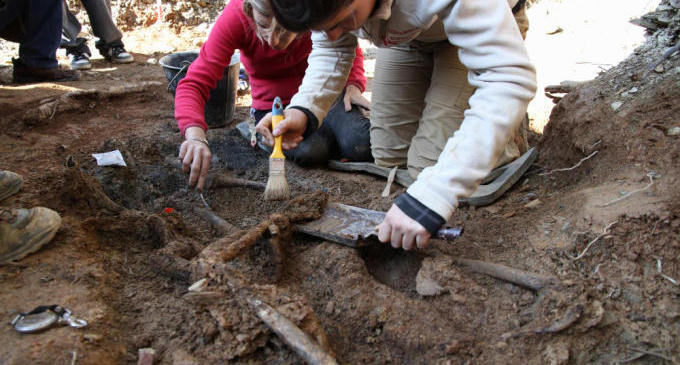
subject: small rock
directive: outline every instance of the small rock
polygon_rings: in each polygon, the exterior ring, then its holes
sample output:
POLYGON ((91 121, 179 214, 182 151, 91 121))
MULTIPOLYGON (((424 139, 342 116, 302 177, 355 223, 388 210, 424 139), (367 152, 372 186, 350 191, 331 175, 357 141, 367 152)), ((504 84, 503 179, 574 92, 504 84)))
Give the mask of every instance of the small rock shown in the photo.
POLYGON ((416 291, 422 296, 435 296, 440 294, 445 290, 437 282, 430 278, 424 278, 419 275, 416 279, 416 291))
POLYGON ((93 333, 87 333, 83 335, 83 339, 88 342, 96 342, 100 341, 103 337, 102 335, 93 333))
POLYGON ((248 335, 244 334, 237 334, 235 337, 238 342, 242 342, 246 341, 249 337, 248 335))
POLYGON ((634 94, 638 92, 638 88, 636 87, 631 88, 628 92, 631 94, 634 94))
POLYGON ((458 340, 454 339, 446 346, 445 351, 447 355, 451 355, 456 353, 460 351, 463 347, 464 346, 462 342, 458 340))
POLYGON ((137 365, 153 365, 155 359, 156 351, 152 348, 142 348, 138 350, 138 360, 137 365))
POLYGON ((206 287, 207 283, 206 279, 204 278, 202 279, 201 279, 192 284, 188 289, 188 291, 195 292, 199 292, 203 290, 206 287))
POLYGON ((664 72, 664 68, 662 64, 661 64, 656 67, 655 67, 654 71, 658 73, 662 73, 664 72))
POLYGON ((328 315, 332 315, 334 312, 335 305, 333 301, 329 301, 325 307, 325 311, 328 315))
POLYGON ((158 63, 158 61, 154 58, 150 58, 145 61, 149 64, 154 65, 158 63))
POLYGON ((558 343, 556 344, 549 344, 543 354, 544 358, 548 364, 555 365, 559 365, 566 364, 569 359, 569 348, 567 343, 558 343))
POLYGON ((198 365, 199 363, 195 358, 188 353, 182 350, 176 350, 172 355, 172 364, 175 365, 198 365))
POLYGON ((612 110, 616 111, 617 110, 621 107, 623 103, 619 101, 615 101, 617 102, 613 102, 611 105, 612 110))
POLYGON ((535 208, 542 204, 543 203, 539 200, 541 199, 535 199, 537 200, 533 200, 528 203, 524 205, 524 207, 529 208, 535 208))
POLYGON ((675 136, 680 135, 680 127, 676 126, 668 128, 667 132, 666 132, 668 136, 675 136))
POLYGON ((483 208, 485 209, 484 210, 492 214, 495 214, 499 212, 500 211, 500 207, 493 205, 483 208))
POLYGON ((568 221, 566 221, 563 225, 561 229, 562 232, 566 232, 569 228, 570 226, 570 222, 568 221))

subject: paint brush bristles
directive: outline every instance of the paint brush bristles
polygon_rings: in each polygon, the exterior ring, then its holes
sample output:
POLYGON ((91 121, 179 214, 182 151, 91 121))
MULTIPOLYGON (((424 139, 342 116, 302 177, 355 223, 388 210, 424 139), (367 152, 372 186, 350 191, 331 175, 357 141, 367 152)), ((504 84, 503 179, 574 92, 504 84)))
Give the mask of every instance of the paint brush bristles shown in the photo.
MULTIPOLYGON (((287 200, 290 196, 290 191, 285 174, 285 157, 282 151, 282 136, 277 136, 275 140, 273 151, 269 159, 269 176, 264 195, 265 200, 287 200)), ((272 130, 276 127, 279 122, 284 119, 281 99, 276 96, 272 108, 272 130)))

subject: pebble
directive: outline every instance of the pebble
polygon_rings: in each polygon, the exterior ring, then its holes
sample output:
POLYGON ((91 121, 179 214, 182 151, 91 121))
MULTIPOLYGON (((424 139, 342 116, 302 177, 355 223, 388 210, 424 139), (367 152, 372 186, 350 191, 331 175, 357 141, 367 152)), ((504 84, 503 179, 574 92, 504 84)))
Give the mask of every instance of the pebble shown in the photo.
POLYGON ((667 130, 667 135, 670 136, 675 136, 680 135, 680 127, 676 126, 672 127, 667 130))
POLYGON ((619 101, 616 101, 611 104, 611 106, 612 110, 616 111, 617 110, 621 107, 623 103, 619 101))
POLYGON ((104 337, 100 334, 91 333, 87 333, 83 335, 83 339, 86 341, 91 342, 95 342, 99 341, 104 337))
POLYGON ((154 58, 150 58, 145 61, 149 64, 153 65, 157 64, 158 61, 154 58))
POLYGON ((524 205, 524 207, 529 208, 535 208, 541 205, 543 203, 539 200, 541 199, 535 199, 537 200, 533 200, 528 203, 524 205))

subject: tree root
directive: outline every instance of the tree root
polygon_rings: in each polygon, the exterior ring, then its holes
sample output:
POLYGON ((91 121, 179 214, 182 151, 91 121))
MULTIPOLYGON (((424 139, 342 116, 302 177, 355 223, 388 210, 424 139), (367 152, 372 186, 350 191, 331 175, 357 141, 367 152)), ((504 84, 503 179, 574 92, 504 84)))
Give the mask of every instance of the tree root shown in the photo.
POLYGON ((250 229, 237 231, 213 242, 201 252, 198 259, 205 259, 209 265, 215 263, 214 256, 221 257, 222 262, 230 261, 255 244, 257 240, 268 230, 272 237, 271 241, 278 253, 282 253, 281 241, 289 236, 292 229, 298 222, 319 218, 327 203, 328 197, 327 193, 320 191, 314 193, 301 196, 292 200, 281 209, 279 213, 274 213, 266 219, 250 229))
POLYGON ((458 258, 454 261, 460 265, 464 266, 474 272, 488 275, 498 279, 502 280, 537 291, 547 286, 555 283, 556 279, 538 274, 513 268, 499 264, 469 259, 458 258))
POLYGON ((103 90, 94 89, 78 90, 69 92, 62 95, 41 100, 38 108, 29 110, 23 117, 24 121, 29 122, 37 122, 53 118, 57 112, 63 112, 81 109, 82 105, 79 100, 90 98, 105 99, 126 94, 140 92, 150 87, 159 86, 163 83, 156 81, 144 81, 137 83, 130 83, 118 86, 113 86, 103 90))
POLYGON ((259 318, 266 324, 289 346, 309 364, 315 365, 318 364, 337 364, 335 358, 325 351, 312 339, 304 332, 292 322, 269 305, 257 299, 248 299, 248 303, 252 306, 259 318))

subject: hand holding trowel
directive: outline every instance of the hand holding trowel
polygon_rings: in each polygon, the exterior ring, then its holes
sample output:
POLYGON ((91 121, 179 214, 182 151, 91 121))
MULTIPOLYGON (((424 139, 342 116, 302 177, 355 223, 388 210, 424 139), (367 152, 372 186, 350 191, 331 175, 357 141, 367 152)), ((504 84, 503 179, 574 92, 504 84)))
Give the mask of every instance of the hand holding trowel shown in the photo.
MULTIPOLYGON (((299 231, 310 235, 352 247, 360 247, 365 246, 377 241, 377 226, 385 219, 385 213, 381 212, 337 203, 329 203, 321 217, 317 220, 297 225, 299 231), (372 235, 374 239, 370 239, 372 235)), ((455 239, 460 236, 462 232, 462 228, 442 228, 437 233, 434 238, 449 240, 455 239)))

